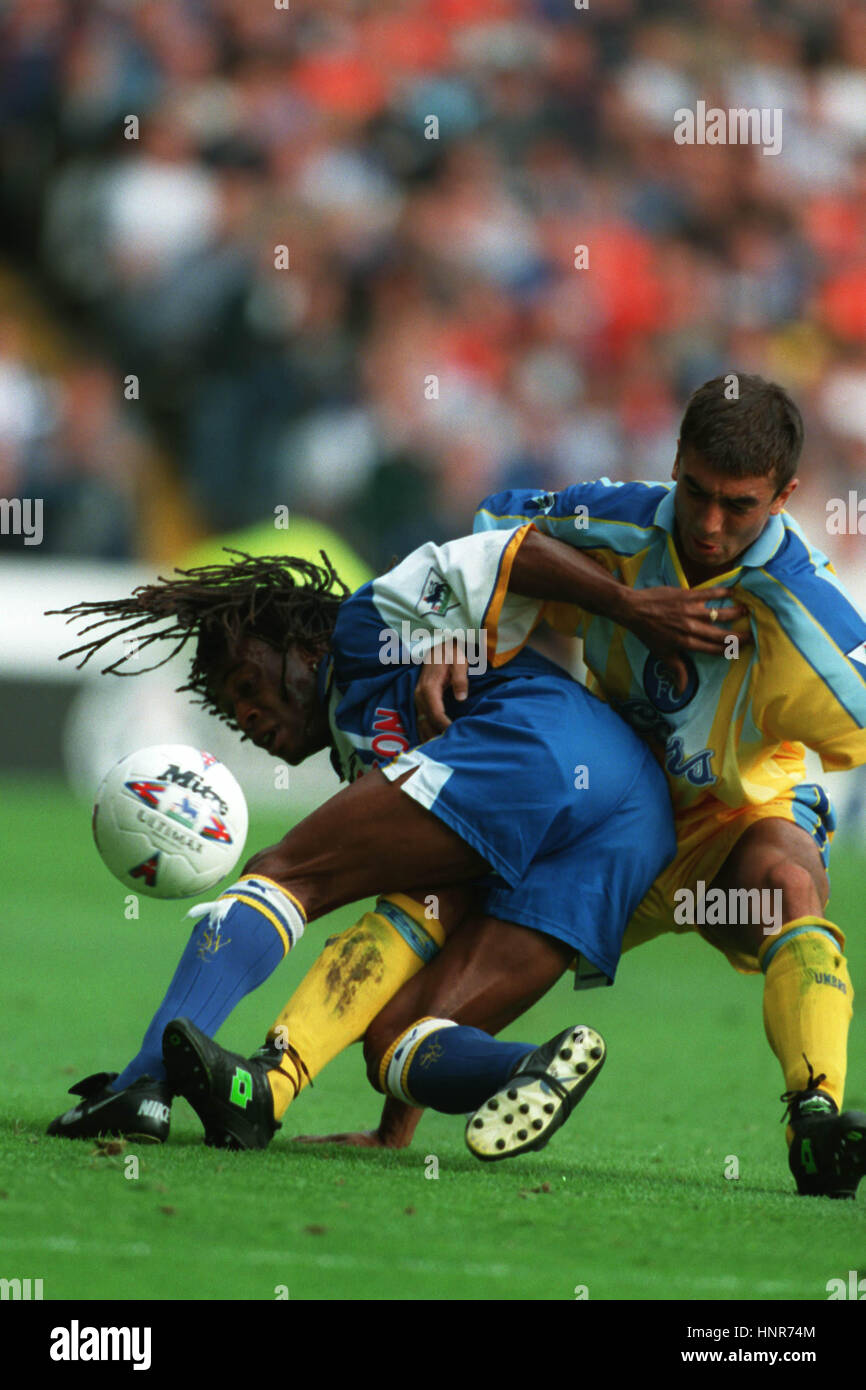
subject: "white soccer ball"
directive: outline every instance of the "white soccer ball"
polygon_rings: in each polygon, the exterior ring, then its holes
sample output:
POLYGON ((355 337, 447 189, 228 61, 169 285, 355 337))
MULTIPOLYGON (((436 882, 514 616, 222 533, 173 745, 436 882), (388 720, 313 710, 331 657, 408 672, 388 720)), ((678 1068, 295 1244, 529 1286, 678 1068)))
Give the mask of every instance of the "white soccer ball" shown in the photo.
POLYGON ((166 744, 149 747, 127 755, 108 772, 96 794, 92 823, 94 840, 105 865, 122 883, 139 893, 156 898, 184 898, 210 889, 233 871, 243 851, 248 827, 248 811, 243 791, 229 769, 211 754, 188 745, 166 744))

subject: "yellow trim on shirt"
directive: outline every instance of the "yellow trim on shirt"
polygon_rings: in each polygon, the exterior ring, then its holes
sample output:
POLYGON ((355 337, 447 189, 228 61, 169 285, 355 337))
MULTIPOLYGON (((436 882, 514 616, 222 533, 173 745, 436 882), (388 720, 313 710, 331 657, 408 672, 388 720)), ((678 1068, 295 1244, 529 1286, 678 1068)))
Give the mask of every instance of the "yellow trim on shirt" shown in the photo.
POLYGON ((495 589, 484 614, 483 625, 487 633, 487 647, 489 664, 495 668, 501 666, 519 652, 526 643, 534 628, 540 624, 544 615, 544 604, 539 600, 539 611, 535 621, 521 642, 506 652, 497 652, 498 628, 502 608, 508 588, 511 572, 516 554, 530 530, 537 530, 531 522, 521 527, 513 534, 501 555, 498 575, 495 589))

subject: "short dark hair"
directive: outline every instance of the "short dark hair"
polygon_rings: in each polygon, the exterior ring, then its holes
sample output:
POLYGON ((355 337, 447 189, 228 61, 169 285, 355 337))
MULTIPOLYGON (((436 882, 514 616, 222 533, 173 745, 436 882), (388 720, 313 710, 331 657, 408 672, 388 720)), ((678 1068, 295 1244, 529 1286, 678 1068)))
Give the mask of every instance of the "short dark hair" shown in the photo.
POLYGON ((689 401, 680 428, 679 448, 689 447, 701 455, 710 467, 736 478, 773 475, 776 493, 780 492, 794 476, 803 445, 804 428, 799 408, 783 388, 756 375, 734 373, 707 381, 694 392, 689 401))

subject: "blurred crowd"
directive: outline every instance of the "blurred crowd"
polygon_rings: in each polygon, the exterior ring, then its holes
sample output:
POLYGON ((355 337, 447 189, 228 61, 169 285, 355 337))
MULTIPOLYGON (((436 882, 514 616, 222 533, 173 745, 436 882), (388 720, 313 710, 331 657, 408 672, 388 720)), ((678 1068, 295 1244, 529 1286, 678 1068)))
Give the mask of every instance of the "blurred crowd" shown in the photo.
POLYGON ((668 478, 685 397, 706 378, 736 369, 761 372, 788 385, 806 415, 807 447, 794 514, 844 568, 862 556, 863 538, 825 535, 826 499, 866 490, 866 4, 849 0, 594 0, 583 10, 566 0, 289 0, 20 0, 0 10, 0 224, 5 266, 35 285, 56 316, 64 351, 49 353, 0 288, 0 492, 46 498, 46 551, 113 556, 137 553, 136 517, 153 449, 168 457, 179 492, 208 531, 254 523, 283 505, 334 524, 376 568, 423 540, 464 533, 482 496, 510 484, 552 488, 597 476, 668 478), (782 109, 782 151, 773 157, 757 147, 677 145, 673 112, 697 103, 782 109), (586 246, 588 265, 575 267, 575 247, 586 246))

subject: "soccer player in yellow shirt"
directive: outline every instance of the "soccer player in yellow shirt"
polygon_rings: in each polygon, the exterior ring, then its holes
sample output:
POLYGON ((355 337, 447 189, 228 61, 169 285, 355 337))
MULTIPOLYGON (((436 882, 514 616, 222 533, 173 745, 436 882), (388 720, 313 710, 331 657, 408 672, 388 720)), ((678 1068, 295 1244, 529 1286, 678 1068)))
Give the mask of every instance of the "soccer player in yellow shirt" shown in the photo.
MULTIPOLYGON (((825 916, 830 889, 826 869, 836 815, 824 788, 805 780, 804 745, 817 751, 826 770, 852 768, 866 761, 866 625, 827 561, 784 509, 799 483, 795 474, 804 434, 799 410, 782 388, 751 375, 711 380, 693 394, 683 418, 671 484, 594 482, 547 494, 513 490, 487 499, 478 511, 475 529, 512 528, 528 522, 561 544, 544 550, 546 571, 522 591, 549 600, 547 617, 556 626, 581 635, 591 686, 648 738, 665 767, 675 809, 679 853, 645 898, 626 931, 625 949, 669 931, 697 930, 743 972, 764 972, 764 1028, 785 1076, 790 1166, 802 1194, 850 1195, 866 1164, 862 1114, 840 1115, 853 994, 840 927, 825 916), (698 636, 694 614, 673 602, 679 594, 704 592, 710 620, 728 628, 724 652, 698 636), (602 566, 594 585, 571 563, 575 547, 602 566), (659 620, 670 609, 670 641, 659 645, 659 620), (651 650, 640 638, 652 628, 651 650)), ((458 698, 466 687, 463 671, 429 666, 415 695, 431 734, 448 724, 441 692, 453 677, 458 698)), ((531 537, 522 563, 532 560, 531 537)))

